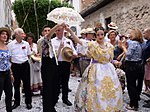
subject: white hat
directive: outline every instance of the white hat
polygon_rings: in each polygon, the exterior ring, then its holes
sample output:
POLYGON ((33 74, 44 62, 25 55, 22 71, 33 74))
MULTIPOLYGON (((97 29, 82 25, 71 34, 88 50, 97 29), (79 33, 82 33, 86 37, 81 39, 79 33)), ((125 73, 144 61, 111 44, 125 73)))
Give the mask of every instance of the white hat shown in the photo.
POLYGON ((87 28, 86 31, 86 33, 93 33, 94 35, 95 31, 92 29, 94 28, 87 28))
POLYGON ((82 29, 80 33, 81 34, 86 34, 86 29, 82 29))
POLYGON ((116 24, 114 22, 110 22, 112 23, 108 24, 108 27, 115 30, 118 29, 118 25, 117 27, 116 24))

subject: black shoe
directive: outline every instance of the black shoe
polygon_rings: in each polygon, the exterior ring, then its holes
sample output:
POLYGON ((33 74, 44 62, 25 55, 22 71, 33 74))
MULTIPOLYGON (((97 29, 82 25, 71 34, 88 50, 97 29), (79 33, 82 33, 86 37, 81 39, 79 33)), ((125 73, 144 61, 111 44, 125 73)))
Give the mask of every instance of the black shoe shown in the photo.
POLYGON ((32 107, 32 105, 30 104, 26 104, 26 107, 29 111, 32 107))
POLYGON ((148 103, 143 105, 143 107, 148 108, 150 108, 150 102, 148 103))
POLYGON ((12 109, 15 109, 19 106, 21 105, 18 104, 14 104, 12 107, 12 109))
POLYGON ((150 100, 146 100, 143 102, 148 103, 150 102, 150 100))
POLYGON ((68 88, 68 92, 71 92, 73 90, 69 89, 68 88))
POLYGON ((72 106, 72 103, 67 99, 68 100, 62 100, 64 101, 62 102, 68 106, 72 106))
POLYGON ((8 110, 7 108, 6 111, 7 112, 12 112, 12 109, 8 110))
POLYGON ((138 108, 134 107, 132 107, 129 105, 127 105, 126 108, 128 110, 138 111, 138 108))
POLYGON ((143 92, 143 94, 149 97, 150 97, 150 94, 145 92, 143 92))

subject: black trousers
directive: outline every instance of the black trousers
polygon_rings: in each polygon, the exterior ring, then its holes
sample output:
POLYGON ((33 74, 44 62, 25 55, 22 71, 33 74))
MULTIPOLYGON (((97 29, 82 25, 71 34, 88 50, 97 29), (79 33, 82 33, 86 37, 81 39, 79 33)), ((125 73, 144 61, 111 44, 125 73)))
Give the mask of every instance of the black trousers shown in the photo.
POLYGON ((5 94, 5 98, 6 110, 8 112, 12 112, 12 84, 10 75, 10 71, 0 71, 0 98, 1 100, 1 96, 4 89, 5 94))
POLYGON ((138 106, 138 101, 140 97, 140 95, 142 91, 143 81, 144 75, 144 71, 143 67, 144 68, 140 61, 138 62, 125 61, 125 70, 127 82, 127 87, 130 100, 130 104, 131 108, 133 106, 137 108, 138 108, 139 104, 138 106))
POLYGON ((71 66, 70 62, 63 61, 59 61, 59 68, 58 69, 60 70, 58 70, 60 78, 60 83, 62 90, 62 100, 64 100, 68 99, 68 92, 69 86, 68 85, 70 74, 70 66, 71 66))
POLYGON ((59 81, 58 66, 56 64, 55 58, 52 58, 52 59, 48 57, 42 57, 42 61, 41 72, 43 83, 43 112, 55 112, 55 109, 54 109, 56 102, 57 104, 59 93, 59 81))
POLYGON ((25 94, 25 103, 27 104, 31 104, 32 100, 31 92, 30 83, 30 67, 28 61, 25 62, 21 64, 12 63, 12 70, 14 78, 14 95, 15 101, 14 103, 18 105, 20 105, 20 89, 21 79, 23 83, 23 86, 25 94))

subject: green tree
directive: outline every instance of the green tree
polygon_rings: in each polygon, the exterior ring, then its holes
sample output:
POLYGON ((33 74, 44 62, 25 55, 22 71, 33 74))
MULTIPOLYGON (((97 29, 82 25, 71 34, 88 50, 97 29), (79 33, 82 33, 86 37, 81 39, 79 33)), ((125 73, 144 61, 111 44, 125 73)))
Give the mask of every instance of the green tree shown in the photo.
POLYGON ((13 8, 15 15, 16 13, 16 19, 19 25, 19 27, 23 28, 25 32, 32 32, 35 36, 37 41, 44 25, 48 25, 52 27, 56 24, 51 21, 46 20, 47 16, 48 13, 54 9, 58 7, 73 7, 64 1, 62 4, 60 0, 17 0, 13 3, 12 10, 13 8))

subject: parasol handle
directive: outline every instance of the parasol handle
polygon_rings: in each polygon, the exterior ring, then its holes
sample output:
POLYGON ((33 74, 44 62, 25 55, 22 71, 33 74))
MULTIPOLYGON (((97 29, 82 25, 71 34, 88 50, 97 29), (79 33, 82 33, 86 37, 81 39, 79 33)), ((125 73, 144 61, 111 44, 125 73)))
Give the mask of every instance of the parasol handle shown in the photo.
POLYGON ((125 56, 125 55, 124 53, 120 61, 121 62, 124 60, 125 56))

